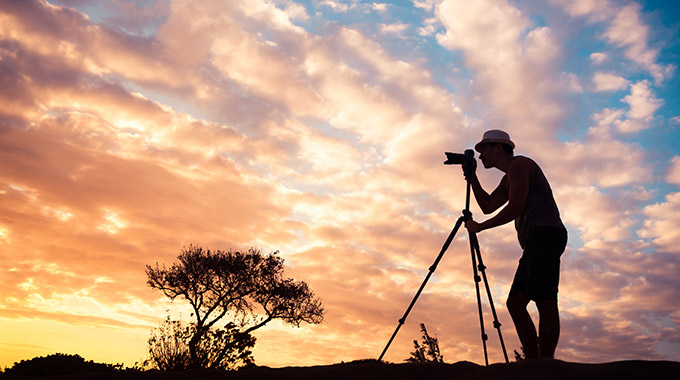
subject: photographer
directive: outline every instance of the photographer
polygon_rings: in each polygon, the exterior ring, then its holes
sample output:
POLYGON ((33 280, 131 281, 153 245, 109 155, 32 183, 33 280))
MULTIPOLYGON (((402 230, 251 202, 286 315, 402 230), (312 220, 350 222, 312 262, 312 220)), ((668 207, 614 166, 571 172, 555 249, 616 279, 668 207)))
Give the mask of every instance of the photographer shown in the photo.
POLYGON ((498 186, 489 194, 482 188, 476 174, 476 159, 463 167, 464 175, 470 182, 476 200, 483 212, 488 215, 506 204, 495 216, 481 223, 470 220, 464 225, 470 232, 475 233, 502 225, 514 220, 519 242, 523 250, 507 301, 507 307, 512 318, 525 353, 525 358, 552 358, 559 338, 560 326, 557 299, 559 277, 560 257, 566 248, 567 232, 562 222, 549 184, 540 167, 531 159, 521 156, 514 156, 513 150, 515 146, 506 132, 498 130, 485 131, 482 139, 475 147, 485 168, 495 168, 505 173, 498 186), (536 303, 540 317, 538 333, 526 307, 531 300, 536 303))

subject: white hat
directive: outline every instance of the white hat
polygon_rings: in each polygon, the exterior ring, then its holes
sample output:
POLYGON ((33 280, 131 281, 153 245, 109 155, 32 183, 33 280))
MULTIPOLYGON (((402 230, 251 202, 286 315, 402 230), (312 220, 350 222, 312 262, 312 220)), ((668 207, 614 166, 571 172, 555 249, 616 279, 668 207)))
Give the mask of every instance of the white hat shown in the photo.
POLYGON ((515 145, 510 139, 509 134, 501 130, 489 130, 484 133, 481 141, 475 145, 475 150, 481 153, 480 149, 482 144, 491 143, 500 143, 508 145, 514 149, 515 145))

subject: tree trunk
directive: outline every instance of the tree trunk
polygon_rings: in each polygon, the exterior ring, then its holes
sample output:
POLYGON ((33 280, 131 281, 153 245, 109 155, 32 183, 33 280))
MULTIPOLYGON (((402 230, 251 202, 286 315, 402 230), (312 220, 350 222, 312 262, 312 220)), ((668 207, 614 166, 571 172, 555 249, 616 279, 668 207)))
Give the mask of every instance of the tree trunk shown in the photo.
POLYGON ((199 359, 198 350, 198 345, 201 339, 205 332, 203 328, 197 326, 196 331, 189 342, 190 361, 189 368, 196 369, 201 368, 201 364, 199 359))

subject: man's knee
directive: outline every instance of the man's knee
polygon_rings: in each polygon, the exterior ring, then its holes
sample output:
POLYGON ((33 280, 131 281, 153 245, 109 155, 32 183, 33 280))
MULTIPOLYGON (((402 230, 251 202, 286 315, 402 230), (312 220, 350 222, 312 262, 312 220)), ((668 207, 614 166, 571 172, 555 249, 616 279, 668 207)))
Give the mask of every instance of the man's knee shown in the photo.
POLYGON ((519 293, 514 294, 509 296, 506 301, 506 306, 509 312, 512 314, 526 310, 526 308, 529 302, 523 294, 519 293))

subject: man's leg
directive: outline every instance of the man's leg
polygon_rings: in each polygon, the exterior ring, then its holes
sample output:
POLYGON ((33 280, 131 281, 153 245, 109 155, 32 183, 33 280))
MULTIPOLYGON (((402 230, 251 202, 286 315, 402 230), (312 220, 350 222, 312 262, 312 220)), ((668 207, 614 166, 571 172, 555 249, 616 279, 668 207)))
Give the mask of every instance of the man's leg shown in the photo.
POLYGON ((518 336, 524 349, 525 357, 528 359, 538 357, 538 342, 536 328, 527 310, 527 306, 530 301, 521 293, 516 293, 509 296, 506 303, 509 312, 515 325, 518 336))
POLYGON ((559 339, 560 330, 559 313, 557 301, 541 300, 536 302, 540 317, 539 326, 539 345, 540 357, 545 358, 553 358, 556 347, 559 339))

